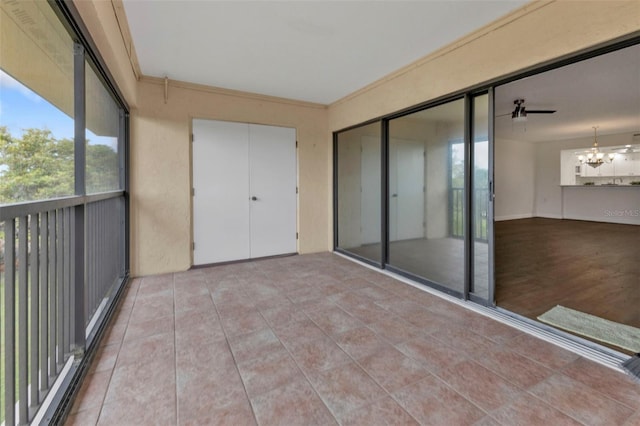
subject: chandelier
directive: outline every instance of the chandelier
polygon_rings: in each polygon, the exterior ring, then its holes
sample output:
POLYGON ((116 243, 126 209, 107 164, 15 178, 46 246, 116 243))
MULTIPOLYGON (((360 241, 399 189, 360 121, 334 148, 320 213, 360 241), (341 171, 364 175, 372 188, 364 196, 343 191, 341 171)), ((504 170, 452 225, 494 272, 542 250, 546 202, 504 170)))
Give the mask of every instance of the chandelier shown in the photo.
POLYGON ((594 132, 594 141, 593 146, 589 152, 585 155, 579 155, 578 158, 581 164, 587 164, 593 168, 597 168, 606 162, 611 163, 615 157, 615 153, 609 153, 605 158, 605 153, 601 152, 598 147, 597 138, 597 130, 598 126, 593 126, 594 132))

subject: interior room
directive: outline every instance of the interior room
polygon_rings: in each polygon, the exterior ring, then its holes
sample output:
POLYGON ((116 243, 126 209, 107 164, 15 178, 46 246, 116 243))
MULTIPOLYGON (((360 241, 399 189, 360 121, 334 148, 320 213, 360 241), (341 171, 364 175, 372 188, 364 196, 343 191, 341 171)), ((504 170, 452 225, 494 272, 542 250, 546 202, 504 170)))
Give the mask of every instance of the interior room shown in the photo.
POLYGON ((495 149, 496 202, 495 223, 496 259, 495 263, 496 301, 498 306, 535 320, 541 315, 558 305, 634 327, 640 327, 640 287, 638 263, 634 252, 640 240, 640 144, 640 117, 636 112, 640 106, 640 91, 627 89, 637 82, 640 71, 640 48, 634 46, 496 87, 495 149), (514 105, 524 99, 528 113, 524 118, 512 117, 514 105))

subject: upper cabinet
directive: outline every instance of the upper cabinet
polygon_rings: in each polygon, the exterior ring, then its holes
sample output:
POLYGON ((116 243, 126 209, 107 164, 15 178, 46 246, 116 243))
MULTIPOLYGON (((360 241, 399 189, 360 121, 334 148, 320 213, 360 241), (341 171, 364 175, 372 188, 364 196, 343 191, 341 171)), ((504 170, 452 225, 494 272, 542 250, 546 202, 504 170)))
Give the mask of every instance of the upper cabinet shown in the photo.
POLYGON ((586 163, 580 164, 580 160, 576 160, 576 164, 580 169, 579 175, 582 177, 625 177, 640 176, 640 153, 620 153, 619 151, 611 162, 606 162, 595 168, 586 163))
POLYGON ((634 181, 640 181, 640 144, 629 145, 601 147, 602 163, 595 167, 590 164, 586 157, 586 153, 593 148, 590 147, 561 150, 561 185, 608 184, 629 184, 634 181))

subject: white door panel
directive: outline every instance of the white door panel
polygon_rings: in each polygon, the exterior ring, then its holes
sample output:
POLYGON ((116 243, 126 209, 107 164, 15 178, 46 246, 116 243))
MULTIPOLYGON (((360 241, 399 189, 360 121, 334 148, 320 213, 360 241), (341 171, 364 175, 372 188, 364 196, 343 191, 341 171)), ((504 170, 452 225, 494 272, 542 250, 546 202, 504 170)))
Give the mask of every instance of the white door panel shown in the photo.
POLYGON ((397 172, 397 183, 398 187, 397 208, 401 213, 403 219, 397 222, 397 240, 403 240, 420 238, 424 238, 424 147, 423 143, 414 141, 403 141, 397 145, 397 159, 398 163, 397 172))
POLYGON ((249 144, 247 124, 205 120, 193 120, 193 179, 195 194, 193 199, 194 219, 194 265, 248 258, 250 254, 249 223, 250 217, 247 196, 249 185, 248 158, 249 144))
POLYGON ((296 227, 297 197, 296 193, 297 177, 295 138, 295 129, 208 120, 197 120, 193 121, 193 183, 195 192, 193 200, 194 240, 194 264, 198 265, 297 252, 296 227))
POLYGON ((360 175, 361 183, 360 224, 361 230, 361 244, 366 244, 379 243, 381 240, 381 225, 379 211, 381 207, 381 178, 380 139, 375 137, 367 136, 361 137, 361 171, 360 175))
POLYGON ((250 150, 249 154, 250 186, 250 212, 251 222, 250 229, 251 251, 250 257, 254 258, 296 252, 297 243, 296 238, 296 164, 295 129, 260 125, 249 125, 250 150))
POLYGON ((389 144, 388 156, 389 166, 389 210, 388 227, 389 241, 398 241, 398 169, 397 165, 398 151, 396 147, 396 140, 391 140, 389 144))
POLYGON ((390 140, 389 149, 389 240, 394 241, 420 238, 424 238, 424 146, 422 142, 409 140, 395 139, 390 140))

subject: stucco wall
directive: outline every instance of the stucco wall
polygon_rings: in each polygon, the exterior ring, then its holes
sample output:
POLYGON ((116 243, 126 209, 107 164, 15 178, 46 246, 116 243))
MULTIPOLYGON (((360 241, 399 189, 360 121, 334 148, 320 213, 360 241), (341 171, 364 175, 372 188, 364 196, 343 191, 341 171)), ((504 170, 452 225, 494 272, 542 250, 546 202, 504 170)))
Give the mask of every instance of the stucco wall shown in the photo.
POLYGON ((296 128, 298 143, 299 196, 298 225, 299 234, 298 249, 301 254, 328 250, 329 218, 330 168, 329 146, 326 142, 327 110, 322 106, 219 90, 177 82, 170 82, 166 104, 163 80, 143 78, 138 85, 138 107, 131 117, 131 232, 132 273, 138 275, 184 270, 191 266, 192 217, 191 210, 191 122, 193 118, 199 118, 273 125, 296 128))

